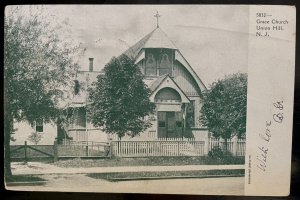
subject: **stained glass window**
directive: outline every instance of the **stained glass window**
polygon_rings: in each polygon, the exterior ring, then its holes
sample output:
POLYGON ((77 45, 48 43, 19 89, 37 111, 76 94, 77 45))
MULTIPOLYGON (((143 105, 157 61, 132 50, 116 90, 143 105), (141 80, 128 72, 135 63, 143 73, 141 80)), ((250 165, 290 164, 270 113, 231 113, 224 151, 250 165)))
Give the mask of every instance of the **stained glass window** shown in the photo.
POLYGON ((146 75, 156 75, 156 61, 155 57, 153 53, 147 53, 146 56, 146 70, 145 68, 146 75))

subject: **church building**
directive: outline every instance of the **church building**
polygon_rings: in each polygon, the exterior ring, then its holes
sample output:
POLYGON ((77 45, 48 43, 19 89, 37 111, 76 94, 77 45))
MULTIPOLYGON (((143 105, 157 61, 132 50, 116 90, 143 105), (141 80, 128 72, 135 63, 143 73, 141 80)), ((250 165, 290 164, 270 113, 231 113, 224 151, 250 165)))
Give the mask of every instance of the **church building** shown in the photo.
MULTIPOLYGON (((146 140, 153 140, 161 138, 194 138, 197 140, 202 140, 209 137, 207 128, 202 126, 200 122, 201 99, 202 93, 206 88, 202 81, 174 43, 168 37, 159 26, 157 20, 157 27, 152 31, 123 53, 133 59, 141 71, 144 76, 144 82, 151 89, 150 101, 156 104, 155 112, 150 118, 152 125, 150 128, 134 138, 125 137, 121 140, 139 139, 146 140)), ((42 134, 42 139, 38 144, 48 144, 52 145, 56 139, 61 143, 72 141, 77 142, 87 141, 100 142, 106 142, 117 137, 113 135, 109 135, 101 130, 101 128, 95 127, 87 120, 86 105, 88 105, 88 99, 87 88, 91 87, 93 82, 97 80, 97 76, 102 76, 104 71, 94 71, 94 58, 89 58, 89 70, 85 71, 78 70, 74 81, 75 85, 73 98, 69 100, 64 108, 66 120, 57 120, 56 123, 44 123, 42 119, 38 121, 32 126, 25 122, 15 123, 13 127, 17 130, 14 135, 15 140, 11 144, 23 144, 28 140, 28 136, 33 132, 37 132, 42 134)))
MULTIPOLYGON (((150 101, 155 103, 156 107, 154 115, 149 117, 153 126, 137 137, 146 138, 191 138, 199 139, 208 137, 207 127, 203 127, 199 121, 200 116, 202 91, 206 90, 206 87, 194 70, 179 50, 157 23, 157 27, 139 41, 124 52, 124 54, 133 59, 141 71, 144 76, 144 82, 151 89, 150 101)), ((75 97, 68 105, 68 111, 73 117, 66 131, 58 130, 58 138, 63 138, 78 141, 100 141, 107 140, 107 134, 96 128, 86 120, 86 115, 85 108, 87 101, 87 96, 86 89, 92 85, 92 82, 97 80, 97 76, 103 74, 103 71, 93 71, 93 58, 89 58, 89 71, 78 71, 75 82, 75 97)))

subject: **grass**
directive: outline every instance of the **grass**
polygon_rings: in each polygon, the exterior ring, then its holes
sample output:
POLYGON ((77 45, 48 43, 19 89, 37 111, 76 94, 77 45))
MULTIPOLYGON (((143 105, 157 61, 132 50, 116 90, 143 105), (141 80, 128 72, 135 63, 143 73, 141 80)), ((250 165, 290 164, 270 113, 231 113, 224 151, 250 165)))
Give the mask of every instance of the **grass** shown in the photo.
POLYGON ((186 165, 209 165, 232 164, 244 164, 244 157, 235 157, 228 159, 221 159, 206 157, 151 157, 147 158, 116 158, 94 159, 82 159, 78 158, 66 160, 60 160, 52 164, 61 167, 69 168, 92 167, 104 167, 127 166, 163 166, 186 165))
POLYGON ((240 169, 235 169, 233 170, 213 170, 191 171, 179 171, 157 172, 129 172, 107 173, 99 173, 89 174, 86 176, 96 179, 103 179, 111 181, 133 180, 158 179, 182 178, 204 178, 211 177, 232 176, 243 176, 244 174, 244 170, 240 169))

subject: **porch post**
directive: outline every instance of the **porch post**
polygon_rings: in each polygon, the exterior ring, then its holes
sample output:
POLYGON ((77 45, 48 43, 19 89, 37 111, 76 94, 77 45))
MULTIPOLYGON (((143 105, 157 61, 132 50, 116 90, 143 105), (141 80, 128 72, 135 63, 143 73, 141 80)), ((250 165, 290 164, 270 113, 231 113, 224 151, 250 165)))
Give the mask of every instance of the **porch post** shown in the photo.
POLYGON ((186 130, 186 119, 187 105, 186 103, 183 103, 184 108, 183 113, 184 111, 183 116, 184 116, 183 119, 184 123, 183 121, 183 126, 182 139, 184 137, 186 130))

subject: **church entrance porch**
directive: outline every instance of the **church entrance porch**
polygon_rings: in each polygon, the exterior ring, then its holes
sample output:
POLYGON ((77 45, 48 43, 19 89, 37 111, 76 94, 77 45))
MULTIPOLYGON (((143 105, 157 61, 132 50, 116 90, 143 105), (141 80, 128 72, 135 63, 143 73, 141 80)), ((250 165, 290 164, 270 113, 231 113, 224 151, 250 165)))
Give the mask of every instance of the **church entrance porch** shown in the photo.
POLYGON ((183 121, 182 112, 175 112, 159 111, 158 113, 157 111, 158 119, 158 128, 157 126, 158 134, 158 138, 175 138, 182 137, 183 131, 183 121))

